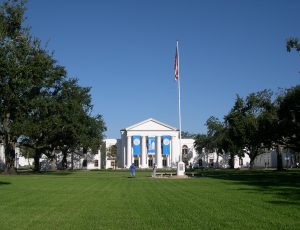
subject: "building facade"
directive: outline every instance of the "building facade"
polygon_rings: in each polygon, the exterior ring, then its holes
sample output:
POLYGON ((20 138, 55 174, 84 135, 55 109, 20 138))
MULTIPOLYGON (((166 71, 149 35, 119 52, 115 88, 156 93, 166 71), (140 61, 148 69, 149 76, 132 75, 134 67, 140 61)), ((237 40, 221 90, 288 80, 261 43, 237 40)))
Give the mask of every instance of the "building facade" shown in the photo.
POLYGON ((193 144, 193 139, 182 139, 180 144, 179 135, 179 130, 169 125, 163 123, 152 118, 148 119, 121 130, 121 138, 118 142, 117 148, 118 150, 118 168, 128 168, 133 163, 139 168, 145 169, 148 168, 152 168, 155 163, 158 168, 175 168, 179 160, 179 156, 181 151, 180 146, 184 146, 184 157, 186 157, 187 163, 193 162, 196 155, 193 144))

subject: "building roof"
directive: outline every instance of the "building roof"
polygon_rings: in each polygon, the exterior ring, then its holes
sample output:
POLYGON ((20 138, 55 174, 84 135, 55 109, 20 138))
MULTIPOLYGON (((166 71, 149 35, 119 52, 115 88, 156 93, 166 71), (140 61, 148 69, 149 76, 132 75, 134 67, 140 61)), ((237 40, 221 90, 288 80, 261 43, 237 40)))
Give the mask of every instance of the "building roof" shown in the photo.
POLYGON ((122 131, 126 131, 135 130, 133 131, 142 130, 154 130, 171 131, 178 131, 178 129, 176 128, 161 122, 156 120, 152 118, 150 118, 145 120, 128 127, 121 130, 122 131))

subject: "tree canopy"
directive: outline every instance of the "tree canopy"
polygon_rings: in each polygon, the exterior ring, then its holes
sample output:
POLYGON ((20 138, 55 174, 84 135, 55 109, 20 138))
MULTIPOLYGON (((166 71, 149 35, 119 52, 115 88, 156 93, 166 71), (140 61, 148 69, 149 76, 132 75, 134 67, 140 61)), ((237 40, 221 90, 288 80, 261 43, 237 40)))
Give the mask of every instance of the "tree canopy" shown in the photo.
POLYGON ((283 145, 297 152, 300 152, 300 85, 292 88, 287 91, 285 96, 282 99, 278 112, 280 131, 282 137, 280 140, 283 145))
MULTIPOLYGON (((31 148, 35 161, 35 169, 39 170, 39 159, 43 153, 52 158, 55 150, 58 150, 62 152, 66 161, 66 154, 77 149, 83 149, 95 152, 95 149, 99 148, 103 138, 103 133, 106 129, 103 118, 100 114, 92 116, 92 106, 91 101, 90 88, 80 87, 76 79, 68 78, 66 68, 57 64, 56 60, 46 49, 42 47, 39 39, 31 37, 29 28, 24 26, 25 1, 21 0, 6 0, 0 6, 0 111, 0 137, 5 149, 5 155, 6 171, 10 172, 14 170, 15 152, 16 145, 22 145, 27 148, 31 148)), ((62 163, 66 168, 66 162, 62 163)))

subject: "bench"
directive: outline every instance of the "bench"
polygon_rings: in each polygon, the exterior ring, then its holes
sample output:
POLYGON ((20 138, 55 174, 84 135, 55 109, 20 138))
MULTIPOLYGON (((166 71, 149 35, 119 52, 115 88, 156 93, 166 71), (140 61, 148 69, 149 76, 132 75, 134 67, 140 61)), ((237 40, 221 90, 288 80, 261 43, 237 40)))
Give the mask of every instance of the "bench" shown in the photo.
POLYGON ((188 176, 194 177, 197 173, 193 172, 186 172, 185 174, 188 176))
POLYGON ((156 173, 156 176, 161 177, 166 177, 175 176, 177 173, 172 172, 174 173, 170 172, 164 172, 162 173, 156 173))
POLYGON ((190 177, 205 177, 206 175, 204 173, 194 172, 186 172, 186 175, 190 177))
POLYGON ((186 175, 190 177, 199 177, 199 176, 203 177, 206 176, 202 173, 196 172, 186 172, 186 175))

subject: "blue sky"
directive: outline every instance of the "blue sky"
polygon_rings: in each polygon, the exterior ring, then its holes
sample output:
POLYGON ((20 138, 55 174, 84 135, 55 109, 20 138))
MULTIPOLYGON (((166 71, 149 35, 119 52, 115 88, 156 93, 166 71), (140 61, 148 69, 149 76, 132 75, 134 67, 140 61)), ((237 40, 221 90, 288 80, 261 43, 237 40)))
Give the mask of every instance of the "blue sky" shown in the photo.
POLYGON ((234 103, 237 94, 245 97, 250 93, 265 89, 277 90, 279 88, 287 88, 300 83, 300 56, 297 52, 286 53, 285 42, 290 37, 300 37, 300 1, 294 0, 248 0, 218 0, 207 1, 193 0, 100 0, 77 0, 71 1, 63 0, 29 0, 27 6, 27 22, 32 28, 32 34, 40 38, 54 54, 59 63, 67 68, 69 76, 78 78, 81 86, 92 86, 91 92, 94 106, 94 114, 99 113, 103 115, 108 129, 106 135, 110 138, 120 137, 120 129, 151 117, 178 128, 177 84, 174 80, 174 60, 176 40, 179 39, 182 112, 182 130, 194 133, 206 132, 205 121, 212 115, 222 119, 230 110, 234 103))

